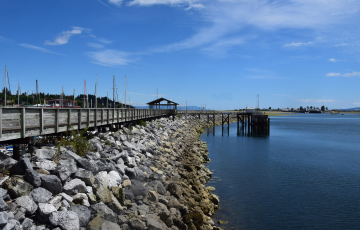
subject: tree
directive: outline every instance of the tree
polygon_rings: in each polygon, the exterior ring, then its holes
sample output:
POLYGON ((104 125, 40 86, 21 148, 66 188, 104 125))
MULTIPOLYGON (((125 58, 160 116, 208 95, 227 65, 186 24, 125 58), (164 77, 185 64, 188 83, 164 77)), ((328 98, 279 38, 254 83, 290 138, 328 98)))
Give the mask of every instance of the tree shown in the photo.
POLYGON ((310 106, 310 109, 314 108, 312 107, 314 106, 310 106))
POLYGON ((325 110, 325 106, 323 106, 325 105, 321 106, 321 111, 324 112, 325 110))
POLYGON ((327 106, 325 109, 327 112, 329 110, 327 106))
POLYGON ((271 107, 269 107, 269 110, 271 110, 271 107))

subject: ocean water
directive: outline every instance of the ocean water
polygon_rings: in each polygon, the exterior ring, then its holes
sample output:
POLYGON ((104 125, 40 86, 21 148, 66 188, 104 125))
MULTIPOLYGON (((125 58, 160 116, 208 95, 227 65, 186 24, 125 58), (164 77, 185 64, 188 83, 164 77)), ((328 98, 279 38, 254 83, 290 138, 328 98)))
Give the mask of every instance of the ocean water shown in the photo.
POLYGON ((270 135, 257 137, 245 136, 237 136, 236 123, 230 124, 229 130, 223 131, 221 126, 216 126, 214 136, 212 127, 201 135, 202 141, 207 141, 211 162, 207 166, 213 173, 213 179, 206 185, 216 187, 214 193, 220 197, 220 208, 214 216, 215 223, 222 219, 229 222, 220 226, 225 229, 360 229, 360 115, 301 114, 292 116, 270 117, 271 121, 270 135))

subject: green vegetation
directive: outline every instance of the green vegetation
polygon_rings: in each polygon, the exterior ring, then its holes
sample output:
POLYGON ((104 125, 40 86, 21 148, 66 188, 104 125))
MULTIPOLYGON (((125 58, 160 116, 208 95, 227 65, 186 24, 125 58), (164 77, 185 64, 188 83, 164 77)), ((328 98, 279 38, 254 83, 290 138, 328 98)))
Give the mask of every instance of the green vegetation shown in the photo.
POLYGON ((109 140, 107 140, 105 141, 105 145, 106 145, 110 146, 111 144, 109 140))
POLYGON ((77 130, 75 130, 71 127, 70 126, 71 131, 70 134, 66 132, 64 137, 61 137, 60 142, 59 140, 58 148, 61 146, 65 147, 66 146, 72 146, 74 149, 76 154, 80 156, 85 156, 88 151, 92 150, 92 145, 88 141, 89 137, 87 133, 87 128, 81 131, 77 130))
POLYGON ((199 134, 201 134, 205 131, 202 129, 198 129, 195 131, 199 134))
POLYGON ((182 115, 183 114, 177 114, 176 116, 180 119, 181 119, 182 115))
POLYGON ((139 125, 145 127, 146 127, 146 122, 142 120, 140 120, 139 125))

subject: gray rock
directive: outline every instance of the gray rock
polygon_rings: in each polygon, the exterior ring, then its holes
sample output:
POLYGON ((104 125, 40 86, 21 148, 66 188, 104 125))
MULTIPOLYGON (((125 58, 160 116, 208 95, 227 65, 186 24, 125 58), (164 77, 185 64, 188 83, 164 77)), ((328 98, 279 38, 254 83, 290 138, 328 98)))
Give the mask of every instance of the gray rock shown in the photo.
POLYGON ((86 193, 87 191, 86 187, 85 182, 79 179, 74 179, 70 181, 65 183, 64 188, 65 193, 69 194, 70 195, 74 195, 78 193, 86 193))
POLYGON ((31 169, 27 169, 25 173, 24 180, 29 183, 35 187, 40 187, 41 185, 41 178, 40 176, 35 170, 31 169))
POLYGON ((0 228, 4 227, 8 222, 8 213, 4 211, 2 212, 0 212, 0 228))
POLYGON ((15 219, 20 222, 22 222, 25 218, 25 213, 26 211, 25 210, 19 211, 21 210, 17 211, 14 217, 14 219, 15 219))
POLYGON ((61 152, 61 159, 68 159, 70 158, 76 160, 81 159, 81 157, 69 150, 65 149, 64 148, 61 152))
POLYGON ((62 201, 62 197, 61 195, 57 195, 55 196, 51 199, 50 199, 48 203, 54 206, 57 210, 61 207, 62 204, 61 199, 62 201))
POLYGON ((23 222, 22 221, 22 226, 24 230, 30 229, 33 225, 33 220, 28 218, 25 218, 23 222))
POLYGON ((110 230, 108 229, 115 230, 121 230, 120 226, 118 224, 105 220, 102 224, 100 229, 103 230, 110 230))
POLYGON ((45 203, 51 198, 52 194, 51 192, 41 187, 40 187, 31 191, 30 194, 29 194, 36 203, 45 203))
POLYGON ((28 158, 24 158, 13 164, 9 169, 10 173, 13 174, 20 175, 24 175, 27 169, 32 169, 32 166, 29 159, 28 158))
POLYGON ((115 166, 118 171, 123 175, 125 174, 125 170, 126 166, 123 164, 125 163, 121 164, 116 164, 115 166))
POLYGON ((52 212, 56 212, 57 210, 52 204, 44 203, 39 203, 39 212, 42 217, 48 217, 52 212))
POLYGON ((119 225, 126 224, 130 221, 125 217, 126 216, 120 215, 118 217, 118 221, 119 225))
POLYGON ((61 166, 59 167, 57 167, 54 172, 55 175, 60 178, 60 179, 63 183, 65 181, 70 177, 71 173, 67 167, 61 166))
POLYGON ((167 190, 174 196, 179 199, 182 195, 182 191, 180 187, 181 186, 179 186, 175 183, 170 183, 168 186, 167 190))
POLYGON ((74 199, 65 193, 64 193, 59 194, 63 197, 63 200, 64 198, 67 202, 72 203, 73 200, 74 199))
MULTIPOLYGON (((136 167, 134 169, 135 178, 141 181, 144 181, 146 177, 142 170, 140 168, 136 167)), ((132 179, 134 178, 129 178, 132 179)))
POLYGON ((120 139, 122 142, 127 141, 127 140, 126 136, 122 134, 121 136, 120 134, 120 139))
POLYGON ((129 157, 127 157, 124 159, 127 165, 128 166, 132 168, 137 166, 135 158, 133 157, 127 156, 129 157))
POLYGON ((8 221, 8 222, 2 230, 21 230, 23 229, 20 223, 20 222, 15 219, 12 219, 8 221))
POLYGON ((96 161, 97 166, 99 170, 100 171, 104 171, 109 172, 110 171, 108 167, 106 166, 108 165, 106 165, 102 162, 98 160, 99 161, 96 161))
POLYGON ((9 209, 9 207, 3 199, 4 198, 0 198, 0 211, 5 211, 9 209))
POLYGON ((144 197, 148 194, 148 190, 144 187, 142 183, 136 180, 131 180, 132 186, 131 184, 131 189, 135 197, 139 196, 143 196, 144 197))
POLYGON ((3 197, 8 194, 8 191, 6 189, 0 188, 0 197, 3 197))
POLYGON ((54 157, 55 153, 55 150, 51 149, 38 149, 36 150, 35 151, 35 155, 41 158, 50 160, 54 157))
POLYGON ((90 171, 94 174, 96 174, 99 170, 99 169, 95 161, 93 160, 89 160, 82 158, 76 160, 79 165, 86 170, 90 171))
POLYGON ((21 196, 23 197, 18 197, 15 201, 19 206, 25 208, 26 212, 27 215, 31 215, 34 214, 38 207, 34 201, 31 197, 32 196, 21 196))
POLYGON ((62 185, 61 181, 57 176, 53 175, 41 175, 41 178, 42 182, 41 186, 54 194, 57 194, 61 192, 62 190, 62 185))
POLYGON ((65 167, 69 170, 71 174, 76 173, 77 169, 76 163, 74 159, 70 158, 71 159, 64 159, 59 161, 60 166, 65 167))
POLYGON ((125 170, 125 175, 129 177, 127 178, 134 179, 136 178, 136 176, 134 168, 130 168, 126 167, 125 170))
POLYGON ((70 211, 60 211, 56 212, 52 212, 49 218, 49 220, 52 225, 61 227, 64 230, 79 230, 80 228, 78 215, 74 212, 70 211))
POLYGON ((84 169, 79 169, 76 173, 74 177, 79 179, 85 182, 86 185, 91 186, 94 184, 95 180, 94 176, 93 176, 92 172, 84 169))
POLYGON ((21 176, 13 176, 4 182, 3 187, 8 190, 11 196, 16 198, 17 197, 28 195, 29 193, 33 188, 34 187, 30 184, 24 181, 21 176))
POLYGON ((137 230, 144 230, 146 229, 146 225, 141 221, 139 219, 133 218, 132 219, 131 218, 129 222, 131 226, 131 227, 137 230))
POLYGON ((79 222, 81 227, 86 227, 90 221, 91 213, 91 212, 87 207, 80 205, 74 205, 76 206, 72 206, 67 210, 75 212, 78 216, 79 218, 79 222))
POLYGON ((129 148, 134 149, 136 149, 136 147, 132 144, 127 141, 124 141, 123 144, 129 148))
POLYGON ((109 182, 108 187, 112 187, 113 186, 117 187, 117 186, 121 185, 122 181, 122 179, 120 175, 115 171, 110 171, 108 174, 108 180, 109 182))
POLYGON ((109 180, 108 175, 106 171, 100 171, 99 173, 95 175, 95 180, 96 184, 101 185, 102 185, 107 188, 109 184, 109 180))
POLYGON ((40 162, 34 162, 34 168, 43 169, 48 170, 46 171, 51 171, 55 170, 55 169, 57 166, 55 162, 47 160, 44 160, 40 162))
POLYGON ((117 222, 117 216, 108 206, 101 202, 91 206, 91 209, 98 215, 109 221, 113 222, 117 222))
POLYGON ((161 230, 166 229, 166 225, 165 227, 164 224, 160 222, 161 221, 155 218, 150 216, 146 216, 145 219, 147 226, 148 230, 161 230))

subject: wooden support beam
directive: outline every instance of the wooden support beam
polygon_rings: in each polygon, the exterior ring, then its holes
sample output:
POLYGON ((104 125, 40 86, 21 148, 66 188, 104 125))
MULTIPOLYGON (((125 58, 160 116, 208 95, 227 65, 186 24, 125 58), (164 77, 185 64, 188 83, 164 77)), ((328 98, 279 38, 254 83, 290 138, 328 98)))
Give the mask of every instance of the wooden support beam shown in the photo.
POLYGON ((55 132, 58 133, 59 131, 59 109, 56 109, 55 112, 55 132))
POLYGON ((2 136, 2 117, 3 119, 2 113, 3 109, 1 107, 0 109, 0 139, 2 136))
POLYGON ((26 116, 25 108, 22 108, 21 111, 21 120, 20 118, 21 122, 21 138, 25 138, 26 130, 25 122, 26 116))
POLYGON ((87 109, 87 128, 91 127, 90 126, 90 109, 87 109))
POLYGON ((44 110, 42 107, 40 110, 40 117, 39 115, 40 122, 39 120, 40 128, 40 135, 43 135, 44 131, 44 121, 43 117, 45 116, 43 116, 44 110))
POLYGON ((83 109, 79 109, 78 112, 78 128, 80 131, 81 127, 81 110, 83 109))

